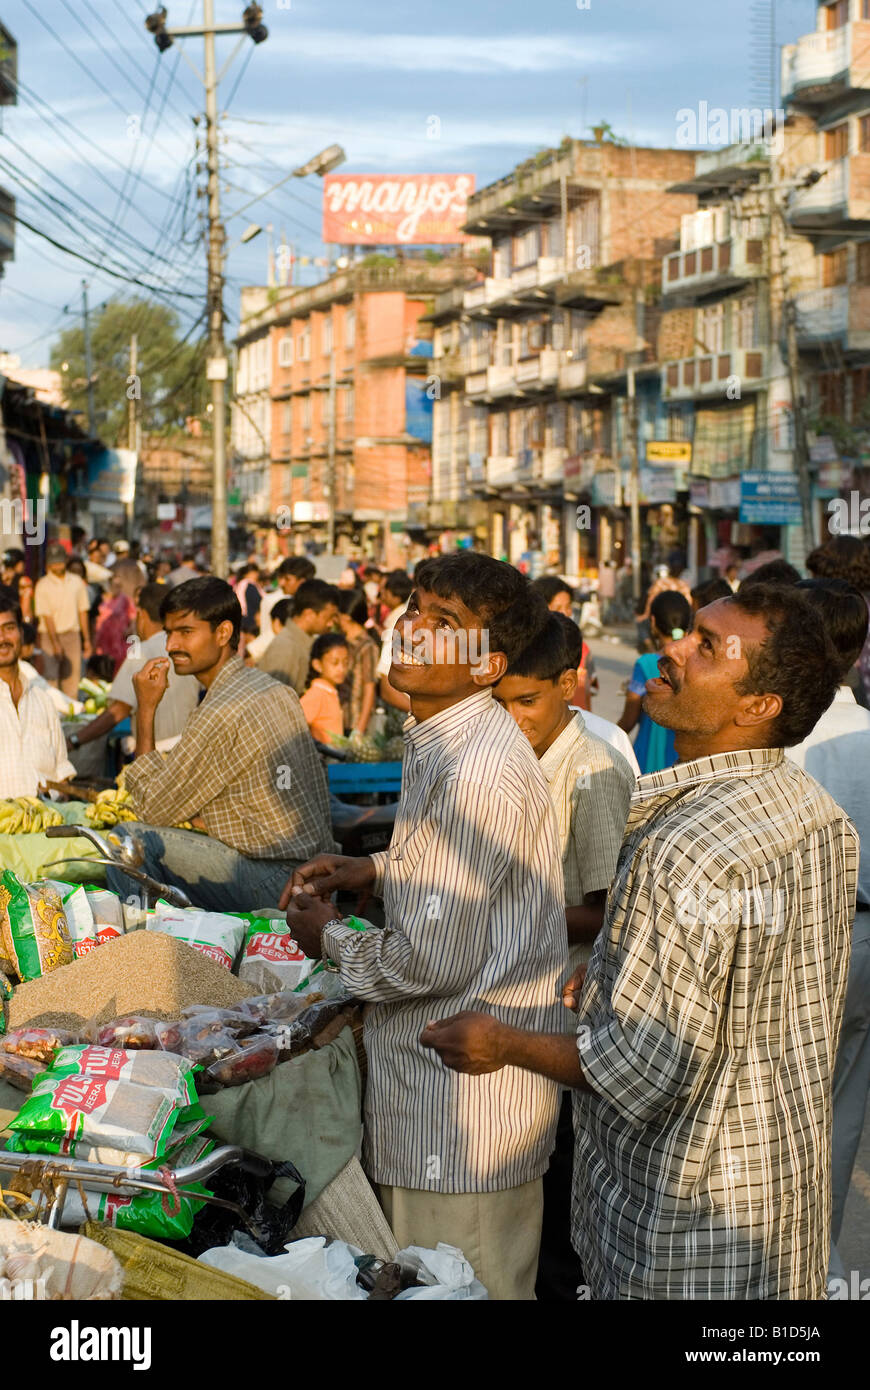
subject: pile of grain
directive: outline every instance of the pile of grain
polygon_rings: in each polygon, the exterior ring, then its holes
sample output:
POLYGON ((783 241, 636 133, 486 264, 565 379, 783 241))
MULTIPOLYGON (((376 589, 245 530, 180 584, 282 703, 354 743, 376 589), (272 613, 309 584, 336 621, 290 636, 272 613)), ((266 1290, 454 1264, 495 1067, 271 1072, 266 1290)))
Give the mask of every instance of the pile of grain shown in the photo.
POLYGON ((8 1027, 55 1026, 77 1031, 93 1018, 100 1024, 128 1014, 139 1014, 158 1019, 175 1019, 186 1006, 198 1004, 227 1008, 254 994, 255 990, 193 948, 163 933, 139 931, 111 940, 68 965, 16 988, 8 1007, 8 1027))

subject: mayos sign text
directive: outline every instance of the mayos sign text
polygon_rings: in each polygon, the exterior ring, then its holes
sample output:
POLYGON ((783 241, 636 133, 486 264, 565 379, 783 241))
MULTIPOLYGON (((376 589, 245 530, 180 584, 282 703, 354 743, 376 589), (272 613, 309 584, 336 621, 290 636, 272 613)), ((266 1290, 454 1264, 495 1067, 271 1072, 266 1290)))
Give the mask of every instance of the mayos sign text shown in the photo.
POLYGON ((324 178, 323 237, 324 242, 348 245, 460 243, 468 239, 460 230, 467 219, 467 199, 474 191, 474 176, 468 174, 383 175, 341 174, 324 178))

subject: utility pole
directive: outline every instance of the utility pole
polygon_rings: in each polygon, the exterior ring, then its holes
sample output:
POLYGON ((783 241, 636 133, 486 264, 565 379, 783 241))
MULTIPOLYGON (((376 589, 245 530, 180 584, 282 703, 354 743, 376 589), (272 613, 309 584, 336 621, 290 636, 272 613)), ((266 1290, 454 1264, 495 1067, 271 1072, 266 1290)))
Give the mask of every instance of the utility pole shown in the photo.
POLYGON ((641 612, 641 553, 639 487, 639 468, 637 444, 637 421, 635 369, 633 365, 627 368, 628 403, 627 422, 630 465, 630 510, 632 577, 632 588, 635 605, 635 612, 641 612))
MULTIPOLYGON (((138 469, 139 440, 138 435, 137 402, 139 398, 138 363, 138 342, 136 333, 131 333, 130 346, 130 363, 129 367, 130 387, 127 392, 128 398, 128 449, 136 454, 136 468, 138 469)), ((135 501, 131 500, 125 507, 127 540, 132 540, 135 501)), ((134 473, 134 498, 135 494, 135 471, 134 473)))
POLYGON ((87 388, 88 433, 91 438, 96 438, 96 416, 94 392, 94 383, 92 357, 87 289, 89 284, 83 279, 81 283, 82 289, 82 305, 85 363, 87 388))
POLYGON ((336 487, 336 469, 335 465, 336 443, 336 346, 335 333, 333 331, 330 360, 329 402, 328 447, 326 487, 328 512, 327 517, 327 537, 328 553, 332 555, 335 551, 336 503, 335 491, 336 487))

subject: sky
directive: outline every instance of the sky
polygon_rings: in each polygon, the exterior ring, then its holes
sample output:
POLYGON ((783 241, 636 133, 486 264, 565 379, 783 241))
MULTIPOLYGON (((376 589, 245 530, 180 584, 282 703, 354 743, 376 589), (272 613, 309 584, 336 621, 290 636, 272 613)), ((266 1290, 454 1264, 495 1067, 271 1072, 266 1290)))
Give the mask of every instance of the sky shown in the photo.
MULTIPOLYGON (((706 103, 727 108, 769 104, 770 6, 774 4, 776 47, 816 28, 814 0, 654 0, 443 0, 410 9, 405 0, 262 0, 269 39, 255 46, 247 36, 217 38, 218 66, 235 56, 220 86, 222 201, 228 241, 226 305, 230 334, 237 319, 240 287, 266 281, 267 237, 238 243, 250 221, 283 229, 298 255, 321 256, 319 179, 294 179, 235 216, 243 206, 326 145, 339 141, 347 152, 345 172, 471 172, 481 189, 536 152, 604 121, 633 143, 663 147, 676 143, 677 111, 706 103)), ((0 18, 19 43, 19 105, 0 109, 0 182, 18 198, 18 216, 98 264, 88 266, 19 224, 15 259, 0 282, 0 351, 17 353, 25 366, 47 364, 51 342, 80 315, 82 277, 93 307, 114 293, 142 293, 107 272, 138 278, 174 306, 184 331, 198 334, 206 282, 196 168, 205 162, 192 118, 202 109, 202 39, 184 39, 160 56, 142 21, 152 6, 141 0, 6 0, 0 18)), ((201 0, 167 0, 170 27, 201 19, 201 0)), ((245 0, 214 0, 217 22, 238 23, 245 0)), ((326 273, 311 267, 298 270, 297 281, 309 284, 326 273)))

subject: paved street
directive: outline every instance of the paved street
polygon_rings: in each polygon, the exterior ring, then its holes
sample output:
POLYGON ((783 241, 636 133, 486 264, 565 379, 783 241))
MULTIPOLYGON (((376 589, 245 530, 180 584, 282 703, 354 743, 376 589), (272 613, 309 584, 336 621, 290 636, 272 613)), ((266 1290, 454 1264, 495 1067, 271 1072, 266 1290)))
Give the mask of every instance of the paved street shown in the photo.
MULTIPOLYGON (((858 1270, 860 1279, 870 1278, 870 1111, 868 1113, 845 1214, 840 1250, 842 1261, 848 1277, 851 1270, 858 1270)), ((636 655, 627 629, 608 630, 604 638, 591 640, 589 644, 599 679, 600 693, 593 701, 594 712, 615 722, 622 710, 624 700, 619 687, 630 674, 636 655), (611 640, 615 635, 620 639, 615 642, 611 640)))

